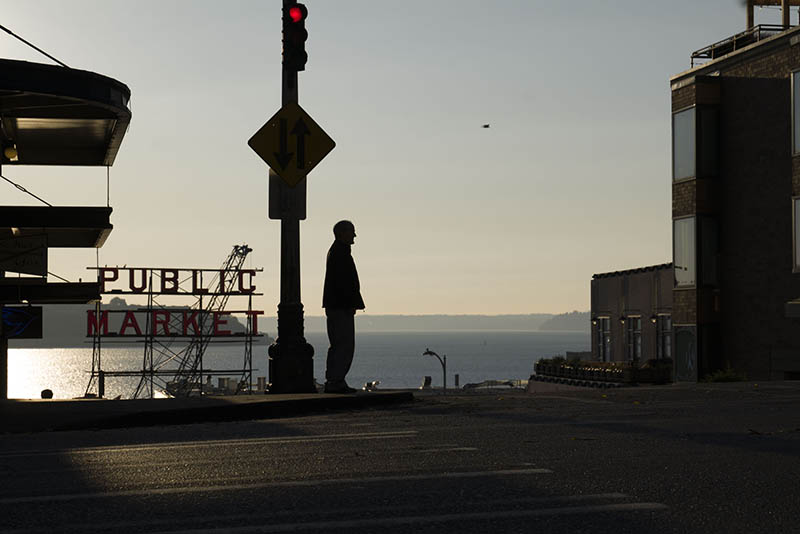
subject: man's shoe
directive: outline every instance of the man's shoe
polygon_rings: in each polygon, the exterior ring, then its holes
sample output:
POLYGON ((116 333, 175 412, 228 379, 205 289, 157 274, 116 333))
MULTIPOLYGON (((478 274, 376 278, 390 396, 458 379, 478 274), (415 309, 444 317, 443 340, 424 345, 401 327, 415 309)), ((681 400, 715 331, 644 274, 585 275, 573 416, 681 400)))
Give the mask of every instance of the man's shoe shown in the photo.
POLYGON ((340 394, 351 394, 356 392, 356 389, 350 387, 346 384, 338 385, 332 385, 326 384, 324 390, 325 393, 340 394))

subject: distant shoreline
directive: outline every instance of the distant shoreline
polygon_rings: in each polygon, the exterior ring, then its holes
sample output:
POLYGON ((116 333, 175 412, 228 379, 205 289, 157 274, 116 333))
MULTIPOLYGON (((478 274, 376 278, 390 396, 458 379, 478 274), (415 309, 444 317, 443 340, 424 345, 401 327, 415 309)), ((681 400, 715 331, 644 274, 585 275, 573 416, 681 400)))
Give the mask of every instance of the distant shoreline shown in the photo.
MULTIPOLYGON (((492 332, 554 332, 590 334, 590 312, 573 311, 565 314, 520 314, 486 315, 465 314, 457 315, 438 314, 418 315, 372 315, 365 313, 356 314, 356 333, 424 333, 441 332, 445 333, 492 332)), ((10 348, 84 348, 91 345, 91 338, 87 338, 87 305, 45 305, 43 319, 43 340, 10 340, 10 348)), ((304 331, 309 334, 323 334, 327 332, 326 317, 319 315, 308 315, 304 317, 304 331)), ((271 336, 277 336, 277 316, 261 316, 258 320, 258 330, 271 336)), ((116 297, 106 307, 113 310, 139 309, 139 306, 129 306, 124 299, 116 297)), ((112 337, 104 341, 105 347, 141 347, 141 341, 132 341, 117 344, 112 337)), ((244 332, 246 325, 238 318, 232 317, 229 324, 236 333, 244 332)), ((259 345, 272 343, 268 341, 253 341, 259 345)), ((244 342, 240 337, 236 342, 244 342)))
MULTIPOLYGON (((544 336, 551 335, 581 335, 590 336, 590 330, 544 330, 460 329, 451 329, 447 330, 387 330, 381 331, 375 330, 357 331, 355 335, 382 335, 401 334, 405 335, 450 334, 456 335, 461 334, 540 334, 544 336)), ((43 340, 10 340, 9 349, 92 349, 92 341, 90 339, 81 344, 71 343, 52 343, 48 344, 43 340)), ((101 348, 106 349, 123 348, 127 349, 134 348, 143 348, 144 340, 136 342, 122 342, 106 341, 102 343, 101 348)), ((222 341, 212 342, 211 346, 232 345, 243 344, 244 340, 240 339, 236 341, 222 341)), ((262 341, 254 341, 253 346, 263 347, 274 343, 274 338, 270 336, 262 341)), ((318 330, 306 330, 305 334, 326 335, 326 331, 318 330)), ((174 344, 179 346, 187 344, 184 338, 174 344)), ((158 338, 163 342, 165 338, 158 338)))

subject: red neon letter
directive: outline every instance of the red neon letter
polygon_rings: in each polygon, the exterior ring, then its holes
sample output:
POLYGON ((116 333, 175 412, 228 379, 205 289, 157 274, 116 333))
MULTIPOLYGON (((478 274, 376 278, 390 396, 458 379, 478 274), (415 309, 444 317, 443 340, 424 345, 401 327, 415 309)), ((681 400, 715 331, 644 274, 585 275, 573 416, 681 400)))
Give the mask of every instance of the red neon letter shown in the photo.
POLYGON ((137 286, 135 283, 135 272, 137 269, 129 269, 129 287, 132 292, 136 293, 140 293, 144 292, 147 285, 147 269, 139 269, 141 273, 141 285, 137 286))
POLYGON ((133 327, 137 335, 141 337, 142 333, 135 316, 133 311, 127 311, 125 314, 122 325, 120 331, 120 336, 125 335, 126 328, 133 327))
POLYGON ((219 293, 224 295, 225 291, 225 280, 226 270, 222 269, 219 272, 220 276, 219 277, 219 293))
POLYGON ((201 294, 208 294, 208 289, 202 287, 202 271, 194 270, 192 272, 192 293, 196 295, 201 294), (198 284, 198 274, 199 272, 201 280, 198 284))
POLYGON ((229 336, 232 332, 229 330, 220 330, 219 327, 227 324, 226 320, 220 318, 225 315, 230 315, 230 312, 218 312, 214 311, 213 314, 214 336, 229 336))
POLYGON ((265 313, 262 311, 258 311, 253 310, 246 312, 248 316, 252 317, 252 323, 251 334, 258 334, 258 330, 257 319, 258 315, 262 315, 265 313))
POLYGON ((105 294, 106 290, 105 282, 110 282, 118 280, 118 268, 100 268, 99 277, 100 277, 101 287, 100 292, 105 294), (108 273, 111 276, 107 276, 108 273))
POLYGON ((238 285, 240 293, 251 293, 255 292, 256 287, 252 283, 253 278, 257 272, 254 270, 240 270, 238 274, 238 285), (244 286, 244 275, 246 274, 250 275, 249 286, 247 289, 244 286))
POLYGON ((170 312, 162 310, 154 310, 152 313, 152 332, 154 336, 158 334, 158 328, 159 324, 163 326, 164 335, 171 335, 169 329, 170 312), (162 318, 158 319, 160 315, 162 318))
POLYGON ((177 293, 179 284, 178 277, 178 270, 173 270, 161 269, 161 293, 177 293), (167 288, 167 282, 171 282, 171 287, 167 288))
POLYGON ((200 335, 200 330, 197 323, 197 319, 198 311, 192 311, 190 315, 188 311, 183 311, 183 334, 184 336, 188 335, 188 327, 190 323, 193 327, 194 335, 200 335))
POLYGON ((104 310, 101 311, 99 323, 94 310, 87 310, 87 337, 92 336, 94 332, 98 332, 100 327, 102 330, 99 335, 104 336, 108 334, 108 312, 104 310))

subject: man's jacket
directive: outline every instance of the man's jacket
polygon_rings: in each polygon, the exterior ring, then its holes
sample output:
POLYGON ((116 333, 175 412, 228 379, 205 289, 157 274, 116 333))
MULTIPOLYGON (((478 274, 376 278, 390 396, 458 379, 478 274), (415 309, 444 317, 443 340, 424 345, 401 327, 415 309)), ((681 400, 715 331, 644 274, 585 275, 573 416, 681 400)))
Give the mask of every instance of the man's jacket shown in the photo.
POLYGON ((327 255, 322 308, 364 309, 365 307, 360 291, 360 284, 355 264, 351 254, 351 246, 336 240, 330 248, 327 255))

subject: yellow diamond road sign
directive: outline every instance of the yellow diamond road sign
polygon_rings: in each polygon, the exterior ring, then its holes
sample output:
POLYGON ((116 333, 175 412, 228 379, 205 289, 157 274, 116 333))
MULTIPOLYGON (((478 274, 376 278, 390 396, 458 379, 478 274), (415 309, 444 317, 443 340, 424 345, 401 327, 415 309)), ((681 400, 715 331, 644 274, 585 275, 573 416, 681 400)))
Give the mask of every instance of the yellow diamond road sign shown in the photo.
POLYGON ((293 187, 299 182, 335 147, 335 143, 307 113, 294 101, 285 105, 250 138, 248 145, 288 184, 293 187))

